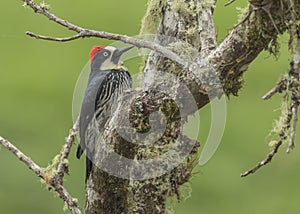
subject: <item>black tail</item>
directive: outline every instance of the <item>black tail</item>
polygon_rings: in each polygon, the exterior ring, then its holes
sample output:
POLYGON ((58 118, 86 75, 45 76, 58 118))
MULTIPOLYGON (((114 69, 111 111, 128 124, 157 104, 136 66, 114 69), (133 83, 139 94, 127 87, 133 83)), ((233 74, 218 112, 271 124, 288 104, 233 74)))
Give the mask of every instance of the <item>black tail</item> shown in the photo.
POLYGON ((92 170, 93 164, 93 162, 89 159, 92 157, 88 157, 88 154, 86 157, 86 174, 85 183, 87 181, 89 177, 92 170))
POLYGON ((77 148, 76 156, 79 160, 84 151, 81 147, 80 144, 79 144, 77 148))
MULTIPOLYGON (((92 163, 91 159, 93 157, 87 154, 86 155, 86 173, 85 182, 87 181, 89 177, 92 170, 93 165, 93 161, 92 163)), ((79 160, 82 155, 84 151, 81 147, 82 146, 78 145, 76 156, 79 160)))

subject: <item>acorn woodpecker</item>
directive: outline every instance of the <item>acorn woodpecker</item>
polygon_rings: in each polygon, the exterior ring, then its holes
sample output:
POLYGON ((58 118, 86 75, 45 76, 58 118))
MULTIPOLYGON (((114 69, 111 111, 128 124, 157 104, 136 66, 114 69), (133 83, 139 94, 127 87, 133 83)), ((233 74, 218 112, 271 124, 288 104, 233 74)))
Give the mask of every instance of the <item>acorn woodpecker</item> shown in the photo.
POLYGON ((79 120, 79 130, 80 142, 77 149, 76 157, 79 159, 86 149, 86 176, 85 180, 87 181, 91 172, 93 165, 93 160, 95 152, 95 146, 100 135, 104 130, 105 124, 112 114, 112 108, 122 94, 125 90, 132 87, 132 80, 130 75, 126 68, 122 66, 122 62, 120 60, 121 55, 132 48, 134 46, 129 46, 121 48, 117 48, 109 46, 94 46, 90 53, 90 59, 91 69, 81 108, 79 120))

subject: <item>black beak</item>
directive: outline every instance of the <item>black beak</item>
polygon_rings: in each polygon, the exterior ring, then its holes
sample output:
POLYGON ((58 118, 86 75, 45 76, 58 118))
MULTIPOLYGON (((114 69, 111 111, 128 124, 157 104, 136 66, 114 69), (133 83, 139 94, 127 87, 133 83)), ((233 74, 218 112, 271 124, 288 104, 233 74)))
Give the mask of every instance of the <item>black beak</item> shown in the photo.
POLYGON ((119 48, 115 50, 111 59, 114 64, 118 64, 121 56, 123 56, 121 55, 134 47, 135 46, 127 46, 125 47, 119 48))

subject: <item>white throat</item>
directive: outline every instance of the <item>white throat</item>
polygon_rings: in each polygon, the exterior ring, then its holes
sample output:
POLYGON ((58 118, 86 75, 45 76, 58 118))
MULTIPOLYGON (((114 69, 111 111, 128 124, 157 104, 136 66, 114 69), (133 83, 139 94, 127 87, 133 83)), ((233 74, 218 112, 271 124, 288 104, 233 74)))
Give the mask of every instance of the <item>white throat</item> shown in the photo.
POLYGON ((121 68, 122 68, 122 62, 120 61, 116 64, 112 62, 112 56, 114 52, 116 49, 116 48, 111 46, 107 46, 105 49, 110 51, 111 53, 109 57, 110 58, 108 58, 104 61, 100 67, 100 70, 108 70, 117 69, 117 70, 121 68))

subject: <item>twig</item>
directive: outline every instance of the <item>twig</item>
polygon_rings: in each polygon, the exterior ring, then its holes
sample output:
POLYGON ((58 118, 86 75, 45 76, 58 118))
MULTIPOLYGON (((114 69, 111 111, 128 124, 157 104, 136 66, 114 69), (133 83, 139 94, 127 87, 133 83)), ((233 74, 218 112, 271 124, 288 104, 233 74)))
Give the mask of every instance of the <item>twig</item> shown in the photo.
MULTIPOLYGON (((26 165, 39 177, 44 180, 45 180, 45 174, 44 170, 27 156, 23 153, 20 150, 7 140, 3 138, 0 135, 0 145, 4 146, 7 149, 11 152, 21 161, 26 165)), ((51 185, 58 194, 61 199, 67 204, 69 209, 71 210, 73 214, 81 214, 81 210, 79 208, 77 203, 71 196, 68 192, 63 185, 59 184, 56 180, 52 180, 49 184, 51 185)))
MULTIPOLYGON (((281 33, 278 28, 274 20, 270 11, 270 7, 272 6, 272 0, 271 0, 268 2, 264 3, 263 4, 261 0, 257 1, 259 2, 249 0, 250 5, 249 6, 249 10, 247 14, 243 19, 243 20, 238 23, 235 27, 236 27, 246 22, 250 17, 253 12, 261 9, 266 12, 273 26, 277 33, 278 34, 280 34, 281 33)), ((227 5, 225 3, 225 7, 226 6, 230 4, 234 1, 230 2, 229 1, 227 5)))
POLYGON ((235 0, 231 0, 226 3, 225 4, 224 6, 227 6, 233 3, 235 0))
POLYGON ((296 84, 294 82, 295 87, 293 91, 292 92, 291 112, 292 116, 291 122, 291 126, 290 141, 287 149, 287 153, 289 153, 295 146, 295 139, 298 116, 299 99, 300 89, 299 91, 300 74, 300 38, 299 31, 300 29, 298 25, 297 37, 297 40, 294 57, 293 63, 291 65, 291 69, 290 73, 295 79, 296 84))
POLYGON ((274 87, 262 97, 263 100, 267 100, 274 96, 278 91, 279 93, 279 89, 281 88, 279 84, 278 84, 274 87))
POLYGON ((51 183, 51 185, 58 194, 61 199, 65 202, 68 207, 72 212, 74 214, 82 214, 82 213, 79 207, 76 199, 73 199, 64 186, 56 183, 51 183))
POLYGON ((71 129, 70 129, 68 137, 66 138, 66 142, 62 150, 60 155, 60 159, 57 170, 57 178, 59 183, 62 184, 63 182, 63 178, 65 173, 68 171, 67 160, 70 153, 71 148, 76 138, 76 136, 78 129, 78 120, 79 122, 78 118, 71 129))
POLYGON ((84 38, 83 37, 81 33, 79 33, 73 36, 67 37, 62 38, 54 37, 45 36, 33 33, 34 32, 27 31, 25 34, 31 37, 33 37, 37 39, 47 40, 52 41, 65 42, 75 40, 80 38, 84 38))
POLYGON ((3 138, 0 135, 0 144, 10 151, 11 152, 21 161, 26 164, 29 168, 30 169, 39 177, 43 179, 44 179, 44 171, 34 162, 27 156, 23 153, 16 147, 8 141, 3 138))
POLYGON ((295 104, 292 107, 292 122, 291 120, 292 124, 291 128, 290 141, 287 149, 287 153, 289 153, 293 148, 294 150, 295 144, 295 139, 297 123, 298 111, 298 106, 299 105, 295 104))
POLYGON ((284 88, 285 86, 286 88, 286 80, 284 77, 282 80, 278 82, 274 88, 273 88, 262 97, 263 100, 267 100, 274 96, 277 93, 283 90, 284 88))
MULTIPOLYGON (((273 25, 273 26, 279 35, 280 33, 280 32, 274 20, 270 11, 270 8, 272 4, 272 1, 270 1, 267 5, 259 7, 257 9, 261 9, 266 12, 269 17, 269 18, 271 21, 273 25)), ((254 9, 255 11, 256 9, 256 8, 254 9)))
POLYGON ((245 177, 249 175, 249 174, 253 174, 254 173, 263 166, 271 162, 273 158, 278 151, 279 148, 282 144, 282 140, 278 141, 275 145, 274 148, 271 153, 268 154, 267 158, 257 164, 256 166, 249 170, 245 172, 240 175, 241 177, 245 177))
POLYGON ((184 67, 190 66, 180 57, 176 54, 170 50, 156 43, 151 42, 124 35, 111 33, 102 31, 88 30, 73 24, 65 20, 59 18, 42 7, 38 5, 32 0, 23 0, 25 4, 34 10, 34 12, 41 14, 45 16, 50 20, 55 22, 69 29, 78 33, 74 36, 63 38, 57 38, 39 35, 31 32, 26 32, 26 34, 35 38, 40 39, 52 41, 56 41, 65 42, 77 39, 79 38, 92 37, 104 38, 113 40, 117 40, 121 41, 125 43, 131 44, 140 48, 147 48, 156 51, 166 57, 184 67))

